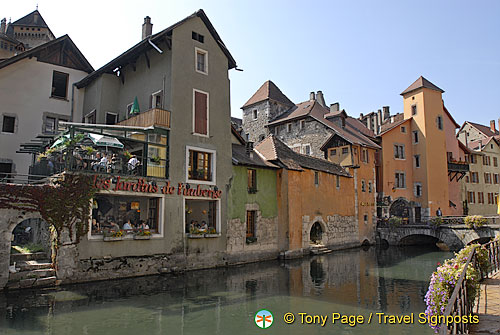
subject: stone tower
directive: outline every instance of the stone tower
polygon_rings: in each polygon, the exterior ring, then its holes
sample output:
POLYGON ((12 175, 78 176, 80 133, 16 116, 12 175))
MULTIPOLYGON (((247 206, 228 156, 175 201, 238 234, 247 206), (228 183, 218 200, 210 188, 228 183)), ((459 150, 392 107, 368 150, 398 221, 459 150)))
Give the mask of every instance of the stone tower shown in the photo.
POLYGON ((264 139, 269 133, 269 131, 266 126, 269 122, 285 112, 295 105, 292 101, 290 101, 272 81, 269 80, 264 83, 242 107, 243 112, 242 125, 244 131, 244 135, 246 135, 246 140, 254 142, 258 142, 264 139))

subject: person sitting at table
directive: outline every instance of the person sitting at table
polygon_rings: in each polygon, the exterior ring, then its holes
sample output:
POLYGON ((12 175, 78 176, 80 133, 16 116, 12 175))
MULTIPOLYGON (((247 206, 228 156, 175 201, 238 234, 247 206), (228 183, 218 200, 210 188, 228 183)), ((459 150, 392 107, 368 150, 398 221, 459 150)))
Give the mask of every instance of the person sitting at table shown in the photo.
POLYGON ((131 172, 132 173, 140 163, 136 157, 136 155, 132 155, 127 164, 129 172, 131 172))
POLYGON ((207 232, 208 230, 208 226, 206 222, 204 221, 202 221, 201 226, 199 230, 203 232, 207 232))
POLYGON ((133 226, 130 219, 128 221, 124 223, 123 228, 123 230, 133 230, 133 226))
POLYGON ((110 224, 111 227, 109 228, 114 231, 118 231, 120 230, 120 226, 116 223, 117 222, 111 221, 110 224))
POLYGON ((99 232, 100 228, 100 226, 96 219, 94 217, 92 220, 92 232, 99 232))
POLYGON ((92 168, 94 171, 98 171, 100 164, 101 158, 102 160, 101 153, 98 152, 96 155, 96 159, 92 164, 92 168))
POLYGON ((143 220, 140 220, 140 223, 138 228, 142 230, 146 230, 150 229, 148 224, 143 220))

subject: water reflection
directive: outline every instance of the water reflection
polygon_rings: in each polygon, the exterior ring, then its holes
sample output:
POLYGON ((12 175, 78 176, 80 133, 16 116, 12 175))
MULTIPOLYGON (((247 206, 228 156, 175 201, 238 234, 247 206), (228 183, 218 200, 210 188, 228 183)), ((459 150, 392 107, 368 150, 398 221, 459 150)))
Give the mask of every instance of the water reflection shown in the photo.
POLYGON ((382 312, 399 315, 422 312, 425 308, 423 301, 430 274, 438 263, 452 254, 412 247, 379 250, 374 248, 349 250, 283 263, 275 261, 228 268, 190 272, 176 276, 156 276, 68 286, 57 290, 8 292, 0 295, 0 312, 5 315, 0 321, 0 334, 136 334, 146 332, 152 334, 255 334, 258 330, 253 321, 254 313, 264 307, 274 313, 275 323, 265 332, 269 334, 323 334, 335 332, 346 334, 412 334, 433 333, 427 326, 417 324, 401 326, 393 325, 365 324, 354 327, 329 323, 324 327, 313 325, 301 325, 299 319, 292 325, 285 325, 281 317, 287 312, 331 315, 332 312, 368 315, 372 312, 382 312))

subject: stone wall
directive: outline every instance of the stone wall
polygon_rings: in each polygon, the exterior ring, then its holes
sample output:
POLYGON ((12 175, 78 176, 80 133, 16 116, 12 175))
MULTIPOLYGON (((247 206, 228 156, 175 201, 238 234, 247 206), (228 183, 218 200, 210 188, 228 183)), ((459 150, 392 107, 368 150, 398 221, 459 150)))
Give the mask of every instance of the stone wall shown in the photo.
MULTIPOLYGON (((302 146, 309 143, 311 150, 311 156, 324 159, 324 153, 319 149, 332 134, 334 132, 321 123, 311 118, 305 118, 305 125, 301 130, 300 125, 300 121, 291 121, 291 130, 289 133, 285 124, 277 126, 279 130, 278 129, 277 137, 291 148, 295 146, 302 146)), ((272 133, 276 134, 274 127, 270 129, 272 133)), ((299 152, 303 153, 305 152, 301 151, 299 152)))
POLYGON ((355 216, 348 216, 335 215, 331 216, 327 216, 326 221, 320 216, 316 216, 312 218, 308 216, 303 216, 302 246, 305 251, 310 247, 310 232, 313 224, 317 222, 321 225, 323 233, 322 236, 322 244, 333 250, 344 249, 360 245, 358 229, 358 223, 355 216))
POLYGON ((243 109, 242 126, 245 134, 248 134, 248 140, 254 142, 259 142, 264 137, 268 135, 269 131, 266 125, 271 121, 288 110, 288 107, 278 102, 266 100, 243 109), (257 110, 257 119, 253 119, 253 111, 257 110))
POLYGON ((227 244, 228 262, 232 264, 258 261, 268 259, 277 259, 279 254, 278 247, 278 221, 277 217, 267 218, 262 217, 261 211, 249 207, 248 210, 256 210, 256 225, 255 232, 257 240, 252 243, 246 243, 246 222, 242 221, 238 218, 230 220, 228 222, 227 244))

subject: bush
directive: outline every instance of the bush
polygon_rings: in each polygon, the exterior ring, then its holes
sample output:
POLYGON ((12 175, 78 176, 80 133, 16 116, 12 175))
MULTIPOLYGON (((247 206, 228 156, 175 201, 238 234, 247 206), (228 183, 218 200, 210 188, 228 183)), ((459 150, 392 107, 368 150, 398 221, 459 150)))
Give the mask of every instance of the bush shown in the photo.
POLYGON ((394 216, 388 219, 389 224, 392 226, 398 227, 398 226, 402 225, 403 221, 402 217, 394 216))
POLYGON ((477 229, 481 227, 487 223, 487 219, 480 215, 471 215, 473 216, 469 216, 465 217, 464 222, 467 227, 473 229, 477 229))
POLYGON ((442 217, 436 216, 438 217, 435 217, 430 220, 431 224, 432 227, 436 228, 444 224, 444 221, 442 217))
MULTIPOLYGON (((453 292, 461 274, 464 269, 467 259, 473 249, 477 247, 476 252, 476 258, 480 270, 474 267, 473 262, 469 263, 466 273, 467 299, 469 304, 473 304, 479 291, 479 281, 481 277, 480 271, 487 271, 490 265, 488 259, 488 255, 487 250, 483 248, 478 244, 474 244, 464 248, 459 252, 455 254, 455 258, 446 260, 443 265, 438 263, 439 266, 435 272, 431 275, 431 279, 428 291, 425 297, 427 308, 425 312, 428 318, 432 316, 438 316, 443 315, 447 306, 449 300, 453 292)), ((440 325, 429 325, 438 333, 440 325)))

